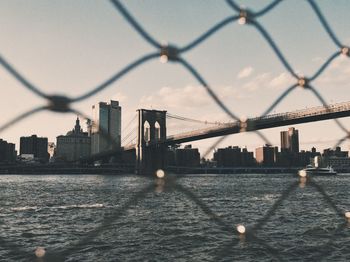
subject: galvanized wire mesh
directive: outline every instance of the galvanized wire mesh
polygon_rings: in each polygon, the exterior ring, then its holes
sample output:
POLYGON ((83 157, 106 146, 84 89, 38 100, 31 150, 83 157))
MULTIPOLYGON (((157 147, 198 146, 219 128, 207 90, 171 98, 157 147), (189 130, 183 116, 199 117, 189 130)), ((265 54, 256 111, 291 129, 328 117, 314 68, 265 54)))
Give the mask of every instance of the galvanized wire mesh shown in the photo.
MULTIPOLYGON (((234 13, 214 25, 185 46, 179 47, 172 45, 163 45, 146 31, 143 27, 118 0, 110 0, 112 5, 147 43, 154 47, 155 51, 144 55, 129 64, 104 82, 92 89, 76 97, 71 97, 59 95, 49 95, 26 79, 15 67, 2 56, 0 56, 0 65, 20 83, 34 94, 46 101, 46 105, 36 107, 1 125, 0 132, 22 120, 38 112, 45 110, 62 113, 80 113, 72 107, 73 104, 84 100, 102 91, 136 68, 147 63, 152 60, 159 58, 164 62, 172 62, 183 66, 201 85, 212 99, 215 104, 233 120, 240 121, 242 125, 246 125, 245 119, 241 119, 225 105, 206 80, 200 73, 183 55, 204 43, 209 37, 213 37, 218 31, 234 22, 244 25, 253 27, 257 31, 270 47, 287 72, 295 79, 295 83, 288 87, 284 91, 267 109, 262 112, 261 116, 266 116, 284 99, 298 87, 313 94, 328 111, 329 106, 313 83, 327 68, 336 58, 342 55, 350 57, 350 48, 342 43, 328 23, 318 6, 316 1, 306 0, 311 9, 316 15, 321 25, 335 46, 335 50, 323 64, 311 76, 307 77, 298 75, 265 27, 258 21, 261 17, 267 15, 283 1, 279 0, 273 1, 261 10, 254 12, 248 9, 242 9, 232 0, 225 1, 234 13)), ((322 195, 323 200, 343 222, 339 224, 337 230, 333 231, 335 235, 344 230, 347 224, 346 218, 350 218, 350 213, 340 208, 317 182, 310 178, 302 177, 284 189, 284 192, 265 215, 254 225, 239 226, 236 230, 234 225, 229 224, 209 208, 204 202, 188 189, 175 182, 183 176, 171 177, 149 178, 151 183, 132 197, 112 214, 105 217, 103 223, 96 229, 87 233, 85 237, 73 246, 64 247, 58 251, 49 251, 46 255, 47 261, 61 261, 68 257, 78 249, 107 229, 131 207, 141 200, 156 187, 169 188, 176 190, 192 201, 223 231, 233 235, 232 241, 217 252, 217 259, 221 260, 226 253, 244 237, 246 242, 253 242, 261 246, 270 255, 272 259, 285 260, 278 250, 259 238, 259 231, 268 221, 287 198, 291 196, 300 183, 311 187, 322 195)), ((24 250, 5 239, 0 239, 0 243, 3 248, 8 248, 8 253, 25 254, 24 250)), ((344 135, 335 146, 338 146, 350 137, 349 131, 338 119, 334 119, 339 128, 344 131, 344 135)), ((326 259, 332 249, 325 249, 315 260, 326 259)), ((266 143, 271 144, 260 131, 255 131, 266 143)), ((226 137, 220 137, 212 147, 216 147, 226 137)), ((328 241, 333 242, 333 236, 328 241)), ((242 132, 247 131, 242 128, 242 132)))

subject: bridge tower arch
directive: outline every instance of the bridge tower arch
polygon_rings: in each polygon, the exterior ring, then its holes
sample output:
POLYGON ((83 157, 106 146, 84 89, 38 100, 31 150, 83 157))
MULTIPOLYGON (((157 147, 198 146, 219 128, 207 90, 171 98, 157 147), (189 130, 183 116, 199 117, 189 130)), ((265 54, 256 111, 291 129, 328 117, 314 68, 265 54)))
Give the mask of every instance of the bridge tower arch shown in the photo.
POLYGON ((167 147, 161 143, 166 140, 166 111, 139 109, 137 110, 138 116, 138 130, 136 148, 136 172, 139 174, 153 174, 159 169, 164 169, 166 166, 166 153, 167 147))

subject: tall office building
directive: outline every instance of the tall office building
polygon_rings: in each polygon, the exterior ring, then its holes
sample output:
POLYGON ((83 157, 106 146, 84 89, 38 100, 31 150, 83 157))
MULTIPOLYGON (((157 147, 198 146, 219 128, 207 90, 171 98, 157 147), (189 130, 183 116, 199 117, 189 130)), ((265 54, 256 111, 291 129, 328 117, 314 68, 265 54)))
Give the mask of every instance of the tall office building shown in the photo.
POLYGON ((265 145, 265 146, 257 148, 256 149, 256 160, 258 164, 265 166, 274 166, 276 162, 277 159, 278 147, 273 147, 269 145, 265 145))
POLYGON ((299 153, 299 139, 298 130, 292 127, 293 128, 289 128, 288 131, 283 131, 280 133, 281 137, 281 152, 299 153))
POLYGON ((33 155, 33 157, 38 159, 41 162, 48 162, 49 158, 48 147, 48 138, 44 137, 37 137, 37 135, 33 135, 29 137, 21 137, 20 140, 20 155, 24 155, 28 154, 33 155))
POLYGON ((92 106, 93 116, 91 130, 91 153, 94 154, 105 151, 110 149, 117 148, 121 146, 121 108, 118 101, 111 100, 110 103, 102 102, 92 106), (115 142, 111 143, 111 138, 115 142))

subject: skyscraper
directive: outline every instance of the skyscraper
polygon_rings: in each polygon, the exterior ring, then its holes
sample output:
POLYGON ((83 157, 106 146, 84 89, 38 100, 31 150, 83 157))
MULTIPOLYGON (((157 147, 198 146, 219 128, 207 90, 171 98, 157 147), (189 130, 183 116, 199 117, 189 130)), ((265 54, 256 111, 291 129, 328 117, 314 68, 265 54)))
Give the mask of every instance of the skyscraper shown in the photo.
POLYGON ((92 106, 93 115, 91 131, 91 150, 92 154, 94 154, 107 150, 114 148, 117 148, 121 146, 121 108, 118 101, 111 100, 110 103, 102 102, 92 106), (111 142, 112 139, 115 142, 111 142))
POLYGON ((289 128, 288 131, 283 131, 279 134, 281 134, 281 152, 285 152, 298 153, 299 151, 299 139, 298 130, 292 127, 293 128, 289 128))

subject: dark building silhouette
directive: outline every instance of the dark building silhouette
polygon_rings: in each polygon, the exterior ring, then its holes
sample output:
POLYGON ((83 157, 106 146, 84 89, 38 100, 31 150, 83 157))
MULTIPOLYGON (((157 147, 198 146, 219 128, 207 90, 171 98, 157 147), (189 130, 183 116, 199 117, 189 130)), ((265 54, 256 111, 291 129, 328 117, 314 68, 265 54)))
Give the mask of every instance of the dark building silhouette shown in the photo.
POLYGON ((296 154, 299 152, 299 135, 298 130, 296 130, 296 129, 292 127, 287 130, 289 131, 283 131, 280 133, 281 139, 281 152, 288 152, 296 154))
POLYGON ((299 143, 299 135, 298 130, 292 127, 285 131, 280 132, 281 146, 281 151, 277 155, 276 165, 279 166, 287 167, 294 166, 300 166, 299 143))
POLYGON ((316 148, 313 147, 310 151, 301 150, 300 152, 296 154, 291 152, 285 151, 279 152, 277 157, 277 161, 276 165, 278 166, 285 167, 304 167, 309 164, 310 164, 312 159, 316 156, 321 156, 321 153, 316 151, 316 148))
POLYGON ((329 148, 324 150, 322 156, 323 161, 324 159, 324 164, 332 166, 335 170, 349 170, 350 166, 350 162, 349 153, 348 151, 343 151, 342 152, 341 147, 337 146, 335 150, 329 148))
POLYGON ((302 151, 298 153, 297 166, 301 166, 303 167, 310 164, 315 157, 317 156, 321 156, 321 153, 316 151, 316 148, 314 147, 312 147, 311 151, 307 151, 303 150, 302 151))
POLYGON ((241 155, 241 150, 242 149, 237 146, 231 147, 233 146, 230 146, 226 148, 219 148, 214 154, 214 161, 216 161, 218 167, 235 167, 243 165, 242 164, 241 155))
POLYGON ((170 166, 189 167, 196 167, 200 166, 200 154, 197 148, 192 148, 192 146, 191 145, 187 145, 183 148, 175 148, 168 150, 167 155, 167 159, 168 163, 166 163, 170 166))
POLYGON ((265 166, 274 166, 277 160, 278 148, 279 147, 273 147, 269 145, 265 145, 265 146, 257 148, 256 149, 256 160, 258 164, 265 166))
POLYGON ((293 165, 293 162, 295 162, 295 155, 288 151, 282 151, 277 153, 276 164, 276 166, 285 167, 289 167, 293 165))
POLYGON ((176 166, 175 157, 175 150, 177 149, 173 148, 169 148, 167 149, 166 164, 169 166, 176 166))
POLYGON ((230 146, 226 148, 219 148, 214 154, 214 160, 217 164, 218 167, 232 167, 247 166, 251 166, 255 164, 254 155, 253 157, 253 152, 248 152, 246 148, 241 149, 240 147, 236 146, 230 146))
POLYGON ((15 144, 11 143, 8 143, 7 141, 0 139, 0 163, 10 163, 15 161, 17 153, 15 149, 15 144))
POLYGON ((37 135, 33 135, 29 137, 21 137, 20 140, 20 155, 26 154, 30 154, 34 156, 34 158, 44 163, 48 162, 49 158, 48 147, 48 138, 44 137, 37 137, 37 135))
POLYGON ((243 148, 241 153, 242 165, 243 166, 254 166, 256 163, 254 156, 254 153, 252 152, 250 152, 246 149, 248 148, 243 148))
POLYGON ((331 166, 336 170, 346 170, 346 171, 350 170, 350 158, 348 157, 338 157, 332 156, 325 159, 325 164, 331 166))
POLYGON ((324 150, 322 156, 323 157, 327 158, 328 157, 348 157, 348 151, 343 151, 342 152, 341 147, 337 146, 335 150, 333 150, 329 148, 324 150))
POLYGON ((73 161, 78 160, 82 158, 90 156, 91 150, 91 137, 88 136, 88 132, 83 132, 80 125, 80 121, 77 116, 75 127, 65 135, 61 135, 57 137, 57 143, 55 158, 56 161, 73 161))

